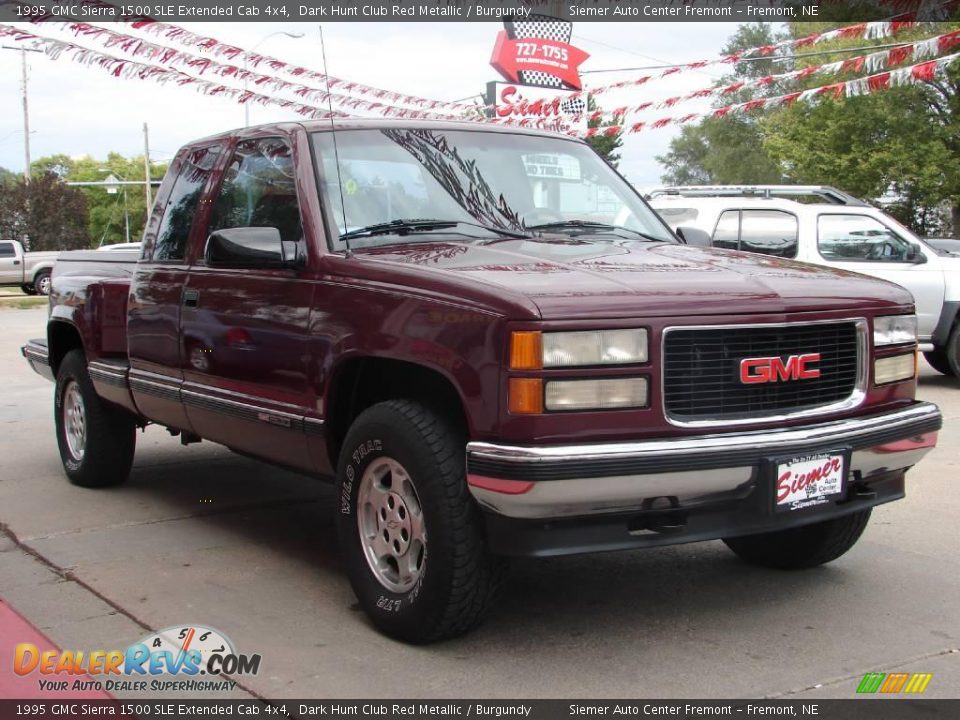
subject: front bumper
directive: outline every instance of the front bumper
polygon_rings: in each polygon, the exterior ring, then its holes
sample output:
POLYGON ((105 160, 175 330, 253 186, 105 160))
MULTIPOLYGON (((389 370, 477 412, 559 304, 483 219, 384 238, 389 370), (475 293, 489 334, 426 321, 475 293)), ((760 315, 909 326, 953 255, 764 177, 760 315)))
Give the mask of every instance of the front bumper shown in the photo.
POLYGON ((942 423, 939 409, 934 404, 918 402, 906 408, 880 414, 782 429, 716 434, 675 439, 603 444, 529 447, 473 442, 467 445, 467 470, 470 492, 486 512, 492 550, 506 554, 543 555, 671 544, 775 530, 831 518, 903 497, 903 474, 933 448, 942 423), (839 498, 818 508, 775 514, 771 511, 774 459, 827 451, 842 451, 850 457, 846 488, 839 498))

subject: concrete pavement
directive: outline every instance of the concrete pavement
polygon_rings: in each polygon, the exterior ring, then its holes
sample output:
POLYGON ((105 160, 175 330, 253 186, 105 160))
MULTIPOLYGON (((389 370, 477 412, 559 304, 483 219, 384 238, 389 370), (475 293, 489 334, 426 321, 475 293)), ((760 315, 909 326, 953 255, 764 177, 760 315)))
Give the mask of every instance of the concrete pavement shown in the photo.
MULTIPOLYGON (((960 524, 960 495, 956 488, 960 434, 960 384, 923 367, 919 395, 940 405, 946 418, 938 447, 908 478, 908 499, 877 509, 861 542, 838 562, 808 572, 786 573, 753 568, 740 562, 718 542, 626 553, 515 562, 503 597, 483 627, 465 638, 428 647, 409 647, 382 637, 365 620, 340 569, 333 527, 334 497, 329 486, 240 457, 208 442, 183 448, 160 427, 141 434, 131 482, 109 491, 71 487, 62 474, 53 431, 52 385, 30 371, 18 352, 23 340, 43 335, 44 310, 0 310, 0 576, 0 596, 62 648, 125 647, 153 629, 198 622, 224 631, 241 652, 262 654, 262 670, 236 690, 236 696, 434 698, 584 697, 711 698, 758 697, 852 697, 861 676, 868 671, 934 672, 925 697, 960 697, 960 524)), ((0 672, 8 672, 10 658, 0 658, 0 672)))

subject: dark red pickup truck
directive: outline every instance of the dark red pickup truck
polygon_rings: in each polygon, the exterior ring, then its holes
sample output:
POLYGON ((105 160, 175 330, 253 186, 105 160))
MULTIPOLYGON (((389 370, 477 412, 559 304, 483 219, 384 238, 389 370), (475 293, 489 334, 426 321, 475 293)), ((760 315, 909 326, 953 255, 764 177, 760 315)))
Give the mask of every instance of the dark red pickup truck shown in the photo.
POLYGON ((55 268, 47 337, 25 345, 24 355, 37 371, 55 380, 56 431, 66 474, 74 484, 96 487, 122 483, 130 472, 137 426, 156 422, 190 442, 202 439, 337 483, 341 554, 359 600, 378 628, 398 638, 421 643, 461 633, 477 623, 502 578, 505 557, 627 549, 720 538, 744 560, 780 568, 807 567, 834 560, 856 543, 874 506, 904 497, 905 472, 933 448, 942 419, 936 406, 916 401, 916 322, 911 294, 887 282, 774 258, 693 247, 679 240, 622 178, 580 141, 549 134, 473 124, 341 121, 257 127, 200 140, 180 150, 160 190, 139 259, 120 253, 65 253, 55 268))

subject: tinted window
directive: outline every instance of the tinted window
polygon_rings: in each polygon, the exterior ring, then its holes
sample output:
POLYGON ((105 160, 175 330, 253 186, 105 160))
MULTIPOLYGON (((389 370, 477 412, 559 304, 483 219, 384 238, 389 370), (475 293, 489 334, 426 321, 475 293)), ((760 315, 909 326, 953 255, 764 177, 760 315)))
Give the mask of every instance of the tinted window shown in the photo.
POLYGON ((789 213, 771 210, 744 210, 741 215, 740 250, 787 258, 795 258, 797 251, 798 227, 797 218, 789 213))
POLYGON ((15 257, 16 254, 12 243, 6 242, 8 243, 0 243, 0 258, 5 257, 15 257))
POLYGON ((180 172, 171 191, 158 232, 153 256, 153 260, 184 260, 186 248, 200 196, 220 151, 219 147, 213 147, 189 151, 183 162, 180 172))
POLYGON ((728 249, 738 249, 739 243, 739 211, 734 210, 723 212, 718 221, 713 238, 713 246, 728 249))
POLYGON ((821 255, 827 260, 857 262, 906 262, 910 243, 897 235, 880 222, 868 216, 856 215, 831 214, 818 217, 818 248, 821 255))
POLYGON ((291 148, 285 141, 277 138, 247 140, 239 143, 232 159, 225 172, 223 182, 215 204, 209 230, 240 227, 273 227, 279 230, 283 241, 298 242, 302 237, 302 232, 291 148))

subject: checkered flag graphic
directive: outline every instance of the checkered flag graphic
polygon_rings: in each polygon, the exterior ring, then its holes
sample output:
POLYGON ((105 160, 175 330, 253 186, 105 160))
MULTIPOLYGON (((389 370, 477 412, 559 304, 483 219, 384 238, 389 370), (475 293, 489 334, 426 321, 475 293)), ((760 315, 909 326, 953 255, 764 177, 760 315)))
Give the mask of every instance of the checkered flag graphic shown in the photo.
MULTIPOLYGON (((510 39, 541 38, 569 43, 572 35, 572 22, 562 20, 549 16, 532 14, 529 20, 517 21, 505 20, 504 24, 507 35, 510 39)), ((518 74, 521 84, 562 89, 564 85, 559 78, 540 71, 525 71, 521 70, 518 74)))

